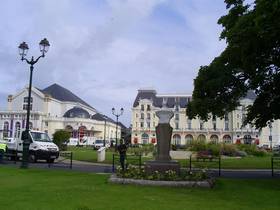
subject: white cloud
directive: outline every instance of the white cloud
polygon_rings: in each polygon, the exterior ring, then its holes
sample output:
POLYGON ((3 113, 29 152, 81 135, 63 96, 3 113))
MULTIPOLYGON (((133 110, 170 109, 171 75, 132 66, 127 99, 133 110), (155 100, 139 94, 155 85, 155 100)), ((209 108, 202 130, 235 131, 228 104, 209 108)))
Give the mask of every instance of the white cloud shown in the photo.
MULTIPOLYGON (((150 86, 157 88, 158 92, 192 92, 192 84, 200 65, 207 64, 224 49, 224 43, 218 41, 220 28, 216 23, 224 8, 223 2, 217 0, 213 1, 191 0, 109 0, 105 1, 47 0, 38 1, 34 0, 17 1, 12 0, 2 3, 2 11, 0 15, 0 60, 0 96, 14 93, 27 84, 29 74, 28 65, 21 62, 17 52, 17 45, 24 40, 29 44, 30 50, 29 55, 39 55, 38 42, 45 37, 50 41, 51 47, 46 56, 35 65, 34 78, 34 85, 43 88, 55 82, 71 90, 103 113, 110 115, 110 111, 113 106, 125 108, 124 122, 128 125, 130 121, 130 112, 132 104, 139 88, 150 86), (181 17, 184 21, 175 23, 176 17, 181 17), (176 16, 174 21, 172 15, 176 16)), ((0 108, 6 105, 6 97, 0 97, 0 108)))

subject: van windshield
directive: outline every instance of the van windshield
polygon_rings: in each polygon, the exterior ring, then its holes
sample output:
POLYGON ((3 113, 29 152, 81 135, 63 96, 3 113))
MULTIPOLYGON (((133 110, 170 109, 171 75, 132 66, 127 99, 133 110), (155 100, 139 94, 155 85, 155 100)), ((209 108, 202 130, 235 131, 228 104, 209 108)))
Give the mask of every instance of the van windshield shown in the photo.
POLYGON ((35 132, 31 132, 32 137, 34 141, 45 142, 52 142, 52 141, 46 133, 35 132))
POLYGON ((103 140, 96 140, 95 142, 96 144, 100 144, 103 143, 103 140))

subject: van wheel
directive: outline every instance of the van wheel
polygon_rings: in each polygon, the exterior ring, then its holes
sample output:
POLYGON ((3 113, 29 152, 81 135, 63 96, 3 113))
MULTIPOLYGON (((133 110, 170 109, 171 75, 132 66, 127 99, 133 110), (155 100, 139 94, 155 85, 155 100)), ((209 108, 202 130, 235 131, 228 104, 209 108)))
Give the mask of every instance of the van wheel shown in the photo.
POLYGON ((37 157, 36 159, 35 155, 30 155, 29 158, 29 162, 36 163, 37 161, 37 157))
POLYGON ((54 163, 54 160, 56 159, 49 159, 48 158, 47 163, 54 163))

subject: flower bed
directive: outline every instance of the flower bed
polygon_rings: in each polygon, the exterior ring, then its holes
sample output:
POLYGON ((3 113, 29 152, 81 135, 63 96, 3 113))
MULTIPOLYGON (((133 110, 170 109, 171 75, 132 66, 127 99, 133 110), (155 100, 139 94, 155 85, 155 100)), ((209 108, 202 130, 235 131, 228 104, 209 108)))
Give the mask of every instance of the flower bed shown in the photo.
POLYGON ((175 171, 169 170, 164 173, 160 173, 157 171, 151 174, 147 174, 143 168, 139 169, 139 168, 134 166, 130 166, 124 171, 121 170, 121 168, 117 168, 117 173, 111 176, 109 181, 114 183, 125 184, 149 185, 158 186, 164 186, 187 187, 204 187, 211 188, 214 184, 214 180, 210 178, 204 170, 193 172, 186 171, 182 171, 178 176, 175 171))

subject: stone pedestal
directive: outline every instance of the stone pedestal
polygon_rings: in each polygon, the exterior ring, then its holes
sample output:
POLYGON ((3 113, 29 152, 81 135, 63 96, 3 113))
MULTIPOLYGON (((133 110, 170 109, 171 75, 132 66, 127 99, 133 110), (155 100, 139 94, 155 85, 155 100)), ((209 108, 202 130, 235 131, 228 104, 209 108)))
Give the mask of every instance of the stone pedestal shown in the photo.
POLYGON ((156 126, 157 146, 157 154, 154 161, 147 161, 145 164, 145 169, 146 173, 150 174, 155 172, 156 171, 161 172, 159 173, 164 173, 169 170, 175 171, 178 174, 180 171, 180 166, 178 162, 171 159, 169 152, 170 152, 170 147, 173 128, 169 125, 170 120, 174 115, 172 111, 168 110, 163 110, 156 112, 156 114, 159 119, 159 123, 157 127, 156 126))
POLYGON ((159 161, 166 162, 170 160, 171 160, 170 153, 169 155, 171 141, 170 143, 173 129, 169 124, 170 123, 164 123, 162 124, 158 124, 158 126, 156 128, 156 135, 158 140, 157 143, 157 150, 156 161, 159 161))

